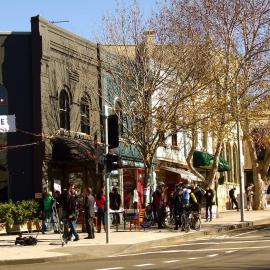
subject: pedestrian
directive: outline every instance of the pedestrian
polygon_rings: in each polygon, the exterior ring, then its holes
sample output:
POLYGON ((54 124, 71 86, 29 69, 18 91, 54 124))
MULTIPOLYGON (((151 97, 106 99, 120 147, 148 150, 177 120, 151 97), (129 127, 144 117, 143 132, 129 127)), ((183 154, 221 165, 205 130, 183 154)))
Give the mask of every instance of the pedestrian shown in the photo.
POLYGON ((104 194, 103 195, 103 190, 100 190, 97 194, 96 200, 97 212, 97 233, 101 233, 101 224, 103 225, 104 229, 104 231, 106 231, 105 224, 105 214, 106 198, 104 194))
POLYGON ((175 225, 174 230, 178 230, 179 227, 181 227, 181 216, 184 208, 183 207, 182 199, 183 191, 181 184, 180 183, 176 186, 174 194, 174 213, 175 225))
POLYGON ((251 211, 253 206, 254 190, 254 185, 251 183, 250 182, 246 188, 246 192, 247 206, 247 207, 248 212, 251 208, 251 211))
POLYGON ((94 210, 95 203, 95 199, 93 195, 92 194, 92 190, 89 186, 88 188, 85 188, 84 197, 84 207, 85 219, 86 231, 88 234, 88 236, 84 239, 91 239, 95 238, 94 231, 94 227, 95 209, 94 210))
POLYGON ((165 208, 164 196, 165 186, 166 186, 164 182, 160 182, 157 187, 154 193, 153 194, 153 208, 155 219, 158 225, 158 227, 159 229, 164 228, 164 222, 165 214, 164 216, 165 208))
MULTIPOLYGON (((116 187, 113 187, 112 192, 111 191, 109 195, 110 197, 110 209, 115 210, 119 210, 121 205, 121 197, 116 187)), ((120 218, 119 213, 113 213, 113 219, 112 224, 114 224, 116 225, 120 223, 120 218)))
POLYGON ((74 241, 78 241, 79 240, 79 236, 77 232, 76 225, 77 220, 79 212, 79 199, 76 193, 76 188, 75 190, 74 184, 70 191, 70 193, 68 197, 67 206, 67 218, 69 229, 68 237, 67 240, 70 241, 73 235, 75 237, 74 240, 74 241))
POLYGON ((55 201, 52 195, 52 192, 48 191, 44 193, 43 202, 43 219, 42 232, 43 234, 48 231, 49 231, 50 224, 53 224, 53 228, 56 233, 58 229, 57 229, 55 222, 55 221, 53 217, 53 209, 54 201, 55 201))
POLYGON ((198 209, 199 213, 201 213, 201 207, 204 196, 206 192, 203 188, 199 186, 194 182, 193 188, 193 192, 197 199, 198 209))
POLYGON ((235 192, 236 188, 235 187, 229 190, 229 195, 232 207, 232 210, 235 203, 235 210, 236 208, 238 212, 239 210, 238 203, 235 196, 235 192))
POLYGON ((214 191, 208 186, 207 186, 205 191, 206 191, 205 195, 204 196, 206 204, 206 208, 205 217, 206 222, 209 221, 211 222, 212 220, 212 208, 214 195, 214 191), (210 219, 207 218, 210 217, 210 219))

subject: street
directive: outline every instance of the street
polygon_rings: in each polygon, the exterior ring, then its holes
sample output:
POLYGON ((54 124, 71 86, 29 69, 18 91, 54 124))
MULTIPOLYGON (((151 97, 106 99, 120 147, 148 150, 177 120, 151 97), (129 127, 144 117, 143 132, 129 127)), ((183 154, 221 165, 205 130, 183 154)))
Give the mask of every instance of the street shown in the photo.
POLYGON ((244 229, 217 236, 212 236, 201 238, 191 241, 174 245, 163 246, 159 246, 136 253, 128 254, 121 254, 101 259, 58 263, 49 263, 39 264, 6 266, 0 267, 1 270, 6 269, 16 269, 20 270, 33 269, 45 270, 52 269, 86 269, 99 270, 144 269, 223 269, 270 269, 269 263, 270 261, 270 225, 263 225, 244 229))

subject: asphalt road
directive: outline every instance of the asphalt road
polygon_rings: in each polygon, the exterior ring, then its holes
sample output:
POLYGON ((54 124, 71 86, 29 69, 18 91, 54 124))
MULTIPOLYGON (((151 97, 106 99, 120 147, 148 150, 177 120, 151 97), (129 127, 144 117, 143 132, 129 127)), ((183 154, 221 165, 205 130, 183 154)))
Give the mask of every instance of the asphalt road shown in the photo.
POLYGON ((176 245, 162 246, 158 246, 141 252, 129 254, 122 254, 112 257, 106 257, 102 259, 72 262, 21 265, 0 267, 0 270, 5 269, 29 270, 33 269, 44 270, 54 269, 73 270, 79 269, 98 270, 116 270, 149 269, 219 269, 270 269, 270 225, 264 225, 240 230, 217 236, 199 238, 193 241, 189 241, 185 243, 180 243, 176 245))

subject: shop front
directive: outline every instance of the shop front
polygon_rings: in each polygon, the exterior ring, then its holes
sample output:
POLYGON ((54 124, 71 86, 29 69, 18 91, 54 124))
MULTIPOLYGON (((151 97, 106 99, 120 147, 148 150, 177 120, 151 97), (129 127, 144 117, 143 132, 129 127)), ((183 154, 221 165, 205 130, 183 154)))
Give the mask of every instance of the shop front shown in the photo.
POLYGON ((51 189, 57 190, 61 191, 66 188, 68 182, 73 182, 79 191, 85 186, 89 186, 93 189, 94 193, 101 189, 103 185, 102 172, 102 164, 98 162, 99 158, 97 156, 98 151, 96 146, 91 141, 67 138, 65 137, 58 137, 53 139, 52 144, 52 159, 49 163, 48 169, 50 176, 51 183, 50 184, 51 189))

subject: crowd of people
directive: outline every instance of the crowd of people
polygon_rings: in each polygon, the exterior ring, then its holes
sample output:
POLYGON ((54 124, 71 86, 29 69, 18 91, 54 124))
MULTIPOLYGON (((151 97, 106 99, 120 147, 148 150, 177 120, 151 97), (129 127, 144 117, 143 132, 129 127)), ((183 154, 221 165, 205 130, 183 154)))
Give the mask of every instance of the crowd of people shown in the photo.
MULTIPOLYGON (((87 234, 86 240, 95 238, 95 233, 94 226, 96 223, 97 229, 97 233, 101 233, 101 225, 106 231, 105 224, 106 198, 102 189, 94 196, 91 188, 89 187, 84 188, 79 196, 74 183, 70 182, 67 188, 61 193, 56 190, 53 194, 50 192, 45 192, 43 196, 42 205, 42 214, 43 220, 42 229, 42 233, 46 233, 49 229, 50 225, 52 226, 55 233, 59 233, 60 230, 63 231, 63 237, 66 241, 70 241, 73 237, 73 241, 77 241, 80 239, 77 231, 76 224, 80 212, 82 212, 84 217, 84 223, 87 234)), ((121 203, 121 197, 116 187, 115 186, 110 194, 110 208, 113 210, 119 210, 121 203)), ((113 222, 115 224, 120 222, 119 215, 115 214, 113 222)))
POLYGON ((210 187, 206 187, 206 190, 194 183, 191 186, 187 183, 180 183, 175 186, 175 190, 169 194, 168 202, 166 200, 164 194, 165 194, 166 186, 163 182, 160 182, 153 194, 152 205, 154 214, 154 218, 158 225, 158 228, 164 228, 164 219, 166 215, 166 207, 168 206, 170 210, 170 218, 174 217, 175 230, 178 230, 181 224, 181 216, 184 210, 193 211, 200 213, 203 199, 205 199, 206 208, 206 212, 205 217, 206 221, 212 221, 212 208, 214 197, 214 191, 210 187))
MULTIPOLYGON (((44 192, 42 203, 42 213, 43 217, 42 232, 46 233, 51 225, 55 233, 63 230, 63 236, 68 242, 73 238, 75 242, 80 239, 76 228, 76 224, 80 211, 84 213, 84 223, 87 234, 87 239, 91 239, 95 238, 94 224, 97 228, 97 233, 102 232, 102 227, 106 232, 105 224, 106 198, 102 189, 94 196, 91 188, 87 187, 82 190, 79 197, 74 184, 71 181, 61 194, 58 190, 53 193, 49 192, 44 192)), ((154 220, 157 224, 159 229, 164 228, 166 215, 166 207, 170 208, 170 218, 174 220, 175 230, 178 230, 181 226, 181 216, 184 210, 194 211, 201 214, 201 209, 203 202, 205 207, 205 220, 211 222, 213 218, 212 207, 215 203, 215 195, 213 190, 208 185, 204 189, 195 182, 191 184, 185 183, 180 183, 175 186, 175 190, 166 196, 167 188, 164 182, 160 182, 152 195, 152 203, 151 203, 154 220)), ((120 224, 120 217, 117 211, 121 206, 121 197, 115 186, 109 194, 110 202, 109 208, 116 211, 113 216, 112 224, 120 224)), ((253 184, 248 184, 246 188, 247 210, 252 210, 254 193, 255 189, 253 184)), ((232 188, 229 192, 229 196, 232 208, 239 209, 235 193, 236 189, 232 188)))

